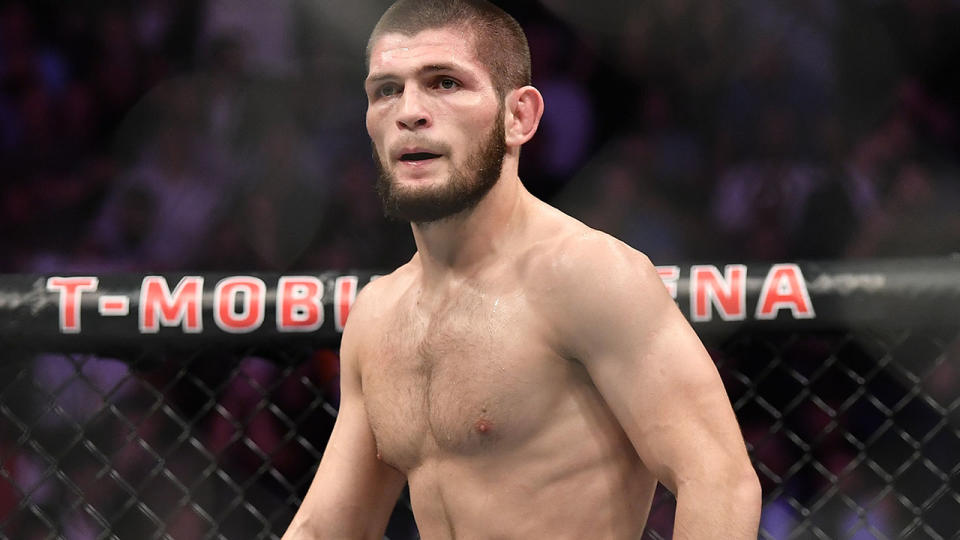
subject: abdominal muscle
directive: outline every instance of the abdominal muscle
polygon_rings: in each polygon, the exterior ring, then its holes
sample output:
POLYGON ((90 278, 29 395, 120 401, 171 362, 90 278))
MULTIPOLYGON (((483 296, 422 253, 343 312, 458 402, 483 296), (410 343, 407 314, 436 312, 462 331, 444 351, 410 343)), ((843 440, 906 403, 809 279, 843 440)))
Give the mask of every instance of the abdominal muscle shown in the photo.
MULTIPOLYGON (((561 425, 550 426, 527 444, 508 452, 465 456, 437 454, 407 472, 413 510, 421 537, 425 539, 566 539, 632 539, 641 537, 657 482, 638 458, 623 433, 601 424, 588 431, 561 425)), ((563 424, 571 424, 569 417, 563 424)))

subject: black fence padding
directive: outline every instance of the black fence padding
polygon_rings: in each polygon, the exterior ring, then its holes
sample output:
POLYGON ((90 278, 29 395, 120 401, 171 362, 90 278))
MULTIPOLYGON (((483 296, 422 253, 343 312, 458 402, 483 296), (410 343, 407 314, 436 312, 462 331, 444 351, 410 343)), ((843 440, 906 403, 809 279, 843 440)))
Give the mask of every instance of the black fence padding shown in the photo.
MULTIPOLYGON (((338 272, 329 271, 310 275, 244 274, 185 274, 77 276, 0 275, 0 343, 69 352, 133 351, 194 348, 206 345, 273 348, 337 346, 341 324, 357 291, 379 274, 372 271, 338 272), (309 331, 290 317, 295 311, 314 308, 321 322, 309 331), (224 314, 236 324, 234 329, 217 317, 224 314), (121 307, 110 312, 111 301, 121 307)), ((942 259, 810 262, 767 264, 695 264, 657 267, 686 315, 700 332, 728 334, 744 327, 826 329, 833 327, 893 327, 933 324, 960 319, 960 256, 942 259)))

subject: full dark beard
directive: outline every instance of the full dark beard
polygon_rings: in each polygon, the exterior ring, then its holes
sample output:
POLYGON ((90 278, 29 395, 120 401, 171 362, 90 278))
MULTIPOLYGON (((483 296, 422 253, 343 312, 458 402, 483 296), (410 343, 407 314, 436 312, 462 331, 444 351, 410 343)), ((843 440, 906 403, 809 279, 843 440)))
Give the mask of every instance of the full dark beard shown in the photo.
POLYGON ((468 157, 462 170, 454 167, 449 178, 442 185, 425 188, 406 189, 399 185, 374 148, 374 160, 379 171, 376 189, 382 201, 385 217, 415 223, 431 223, 447 218, 473 208, 478 204, 497 182, 501 173, 504 155, 506 151, 503 106, 501 108, 494 126, 475 152, 468 157))

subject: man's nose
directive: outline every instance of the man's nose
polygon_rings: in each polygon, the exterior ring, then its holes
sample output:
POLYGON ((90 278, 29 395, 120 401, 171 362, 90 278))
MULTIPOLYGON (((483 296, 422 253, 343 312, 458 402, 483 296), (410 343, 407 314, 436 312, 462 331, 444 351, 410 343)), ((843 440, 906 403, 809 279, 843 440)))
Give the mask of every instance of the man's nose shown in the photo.
POLYGON ((431 126, 431 118, 424 104, 423 97, 417 89, 405 89, 400 99, 400 104, 399 113, 397 119, 397 125, 402 130, 412 130, 425 128, 431 126))

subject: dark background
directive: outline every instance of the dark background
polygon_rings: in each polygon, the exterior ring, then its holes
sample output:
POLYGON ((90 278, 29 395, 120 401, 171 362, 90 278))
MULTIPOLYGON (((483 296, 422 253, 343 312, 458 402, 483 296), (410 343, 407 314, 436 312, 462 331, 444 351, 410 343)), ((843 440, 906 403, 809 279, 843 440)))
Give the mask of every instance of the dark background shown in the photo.
MULTIPOLYGON (((958 96, 960 6, 953 0, 776 2, 767 0, 612 2, 511 2, 507 8, 527 29, 533 53, 535 83, 546 97, 546 113, 537 136, 524 150, 520 175, 531 191, 592 226, 614 234, 661 264, 690 260, 764 260, 948 254, 960 245, 958 96)), ((414 248, 406 225, 386 223, 372 189, 374 173, 364 126, 362 49, 386 2, 175 0, 59 2, 41 1, 0 3, 0 272, 208 270, 279 270, 397 266, 408 259, 414 248)))

